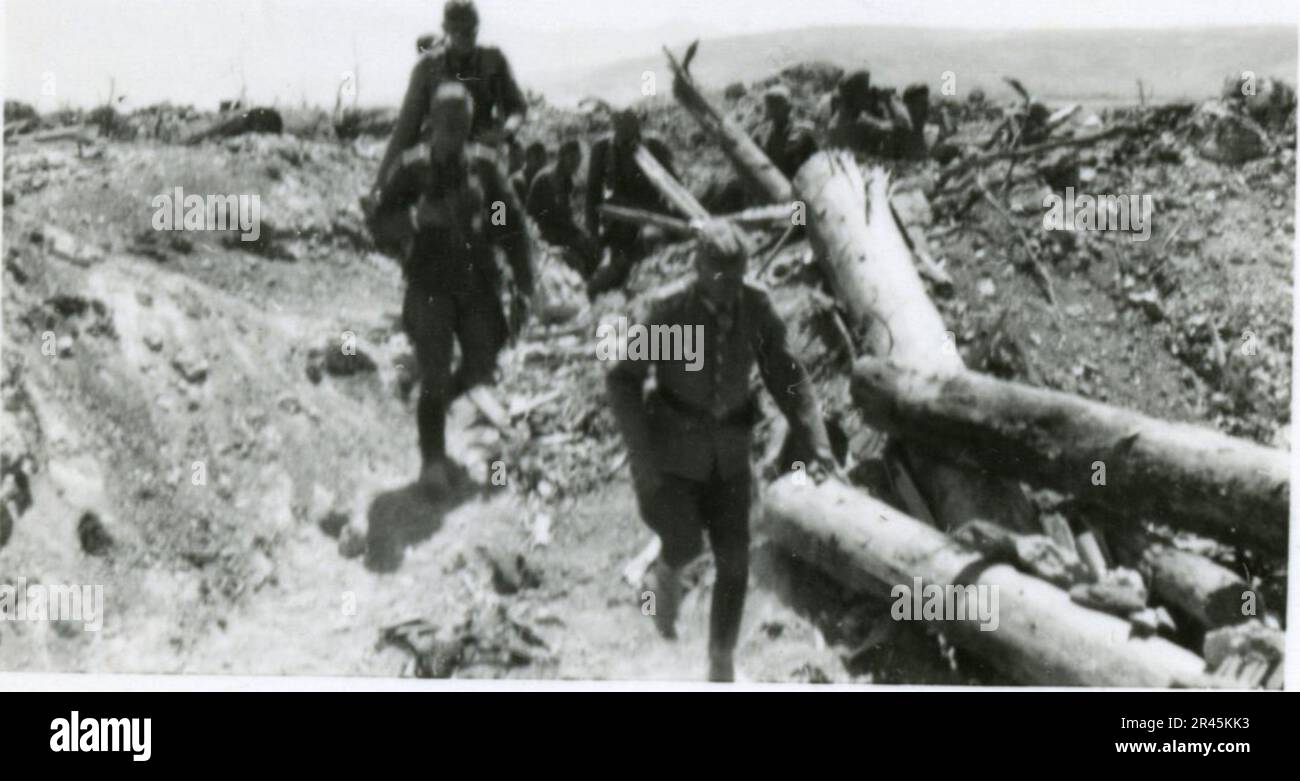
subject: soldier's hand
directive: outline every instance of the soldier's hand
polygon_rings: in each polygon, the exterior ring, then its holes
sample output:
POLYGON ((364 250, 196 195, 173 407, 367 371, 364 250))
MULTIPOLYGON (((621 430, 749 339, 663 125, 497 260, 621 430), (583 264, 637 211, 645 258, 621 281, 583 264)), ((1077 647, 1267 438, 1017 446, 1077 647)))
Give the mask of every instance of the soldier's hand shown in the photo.
POLYGON ((810 463, 807 468, 808 475, 815 483, 819 484, 829 478, 835 478, 845 483, 849 482, 847 471, 832 458, 822 458, 810 463))
POLYGON ((659 491, 663 482, 661 473, 651 466, 638 464, 634 457, 629 465, 634 489, 642 497, 652 497, 659 491))

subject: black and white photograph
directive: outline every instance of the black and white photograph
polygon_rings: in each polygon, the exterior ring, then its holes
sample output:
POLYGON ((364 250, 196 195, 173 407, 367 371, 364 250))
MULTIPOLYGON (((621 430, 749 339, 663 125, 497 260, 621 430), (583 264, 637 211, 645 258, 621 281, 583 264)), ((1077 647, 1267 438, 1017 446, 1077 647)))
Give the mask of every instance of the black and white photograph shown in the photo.
MULTIPOLYGON (((147 676, 184 689, 187 679, 386 682, 391 686, 946 689, 1284 689, 1300 683, 1288 675, 1289 558, 1297 551, 1290 492, 1296 213, 1297 8, 1293 2, 846 0, 12 0, 3 5, 3 261, 0 358, 0 691, 70 673, 112 687, 113 676, 147 676)), ((51 751, 90 728, 73 713, 52 727, 51 751)))

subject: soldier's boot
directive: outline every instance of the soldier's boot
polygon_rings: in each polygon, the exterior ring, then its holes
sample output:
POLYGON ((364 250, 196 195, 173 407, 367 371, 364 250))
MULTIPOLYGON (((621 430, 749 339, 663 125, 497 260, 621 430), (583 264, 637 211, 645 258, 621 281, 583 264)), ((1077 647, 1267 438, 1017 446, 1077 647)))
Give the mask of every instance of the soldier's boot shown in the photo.
POLYGON ((444 497, 451 493, 455 486, 452 463, 444 456, 427 460, 423 463, 418 480, 418 484, 422 492, 431 498, 437 498, 444 497))
POLYGON ((679 611, 682 592, 680 570, 669 566, 661 558, 656 560, 646 574, 645 586, 654 596, 655 602, 653 616, 656 628, 662 637, 671 640, 676 639, 676 623, 679 611))
POLYGON ((734 650, 727 649, 709 648, 709 674, 708 681, 713 682, 730 683, 735 681, 734 650))

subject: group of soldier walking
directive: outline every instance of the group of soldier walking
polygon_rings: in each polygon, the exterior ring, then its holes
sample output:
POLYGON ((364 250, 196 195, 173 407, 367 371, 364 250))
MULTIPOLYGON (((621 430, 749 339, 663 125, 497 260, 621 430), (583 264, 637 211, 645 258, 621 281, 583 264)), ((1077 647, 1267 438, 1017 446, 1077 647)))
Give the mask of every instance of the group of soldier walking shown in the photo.
MULTIPOLYGON (((444 7, 442 40, 423 35, 416 44, 419 56, 367 205, 367 216, 377 244, 402 258, 407 285, 401 319, 415 350, 421 384, 416 414, 422 466, 417 484, 433 496, 452 491, 467 477, 446 453, 445 421, 448 406, 459 394, 493 381, 498 355, 528 313, 516 304, 532 297, 534 281, 532 246, 525 217, 531 218, 543 240, 562 249, 593 297, 622 287, 654 239, 650 227, 603 218, 601 204, 667 213, 665 200, 635 159, 643 147, 674 177, 674 159, 664 142, 643 133, 639 115, 631 109, 613 113, 611 132, 590 145, 583 228, 573 211, 574 179, 582 164, 583 148, 578 139, 564 139, 552 164, 540 143, 521 149, 516 140, 529 106, 500 50, 477 44, 479 17, 472 0, 449 0, 444 7), (454 342, 459 344, 461 359, 453 371, 454 342)), ((815 471, 836 469, 810 381, 787 343, 784 325, 764 290, 743 281, 750 250, 748 238, 730 222, 713 219, 697 227, 694 275, 642 298, 632 318, 636 324, 703 327, 702 366, 660 355, 658 360, 620 360, 608 372, 608 400, 627 445, 635 493, 643 520, 661 538, 661 554, 647 573, 645 587, 655 594, 654 622, 662 636, 675 637, 682 569, 700 554, 707 535, 716 565, 709 638, 709 679, 732 681, 749 569, 749 520, 752 492, 751 433, 760 413, 750 382, 755 369, 790 426, 791 452, 815 471)), ((865 71, 842 80, 826 141, 881 154, 916 155, 927 97, 911 89, 901 99, 872 89, 865 71)), ((763 95, 767 124, 755 141, 789 177, 818 149, 814 131, 793 117, 790 92, 777 86, 763 95)))

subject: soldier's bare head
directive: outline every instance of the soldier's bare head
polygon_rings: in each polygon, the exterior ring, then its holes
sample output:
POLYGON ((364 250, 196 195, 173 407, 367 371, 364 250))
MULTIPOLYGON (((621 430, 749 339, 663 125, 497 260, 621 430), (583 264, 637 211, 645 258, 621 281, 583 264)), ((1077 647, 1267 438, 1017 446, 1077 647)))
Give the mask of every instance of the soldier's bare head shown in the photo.
POLYGON ((430 142, 435 159, 446 159, 462 149, 469 137, 472 121, 474 104, 472 96, 464 86, 456 82, 446 82, 439 86, 433 96, 429 113, 431 120, 431 135, 430 142))
POLYGON ((548 152, 546 147, 541 141, 536 141, 528 145, 525 151, 525 168, 530 170, 534 173, 542 168, 547 164, 548 156, 548 152))
POLYGON ((839 99, 841 106, 850 111, 864 110, 870 102, 871 94, 871 81, 869 72, 865 70, 860 70, 845 75, 838 86, 839 99))
POLYGON ((902 98, 904 104, 911 110, 928 107, 929 99, 929 88, 924 84, 919 83, 910 85, 904 90, 902 98))
POLYGON ((465 54, 473 50, 476 45, 479 20, 478 12, 472 0, 448 0, 444 6, 443 29, 448 39, 448 48, 455 54, 465 54))
POLYGON ((733 224, 724 220, 712 219, 696 224, 697 246, 695 255, 698 280, 701 289, 710 300, 720 303, 732 300, 742 283, 749 252, 748 242, 743 232, 733 224))
POLYGON ((559 147, 557 159, 557 163, 560 170, 567 174, 571 175, 576 172, 581 163, 582 151, 580 143, 574 139, 567 140, 559 147))
POLYGON ((612 118, 612 123, 615 143, 624 146, 628 146, 639 143, 641 135, 641 121, 637 113, 632 109, 625 109, 615 113, 612 118))
POLYGON ((778 84, 768 89, 764 95, 765 110, 768 118, 777 121, 784 121, 790 116, 792 101, 790 90, 783 85, 778 84))

